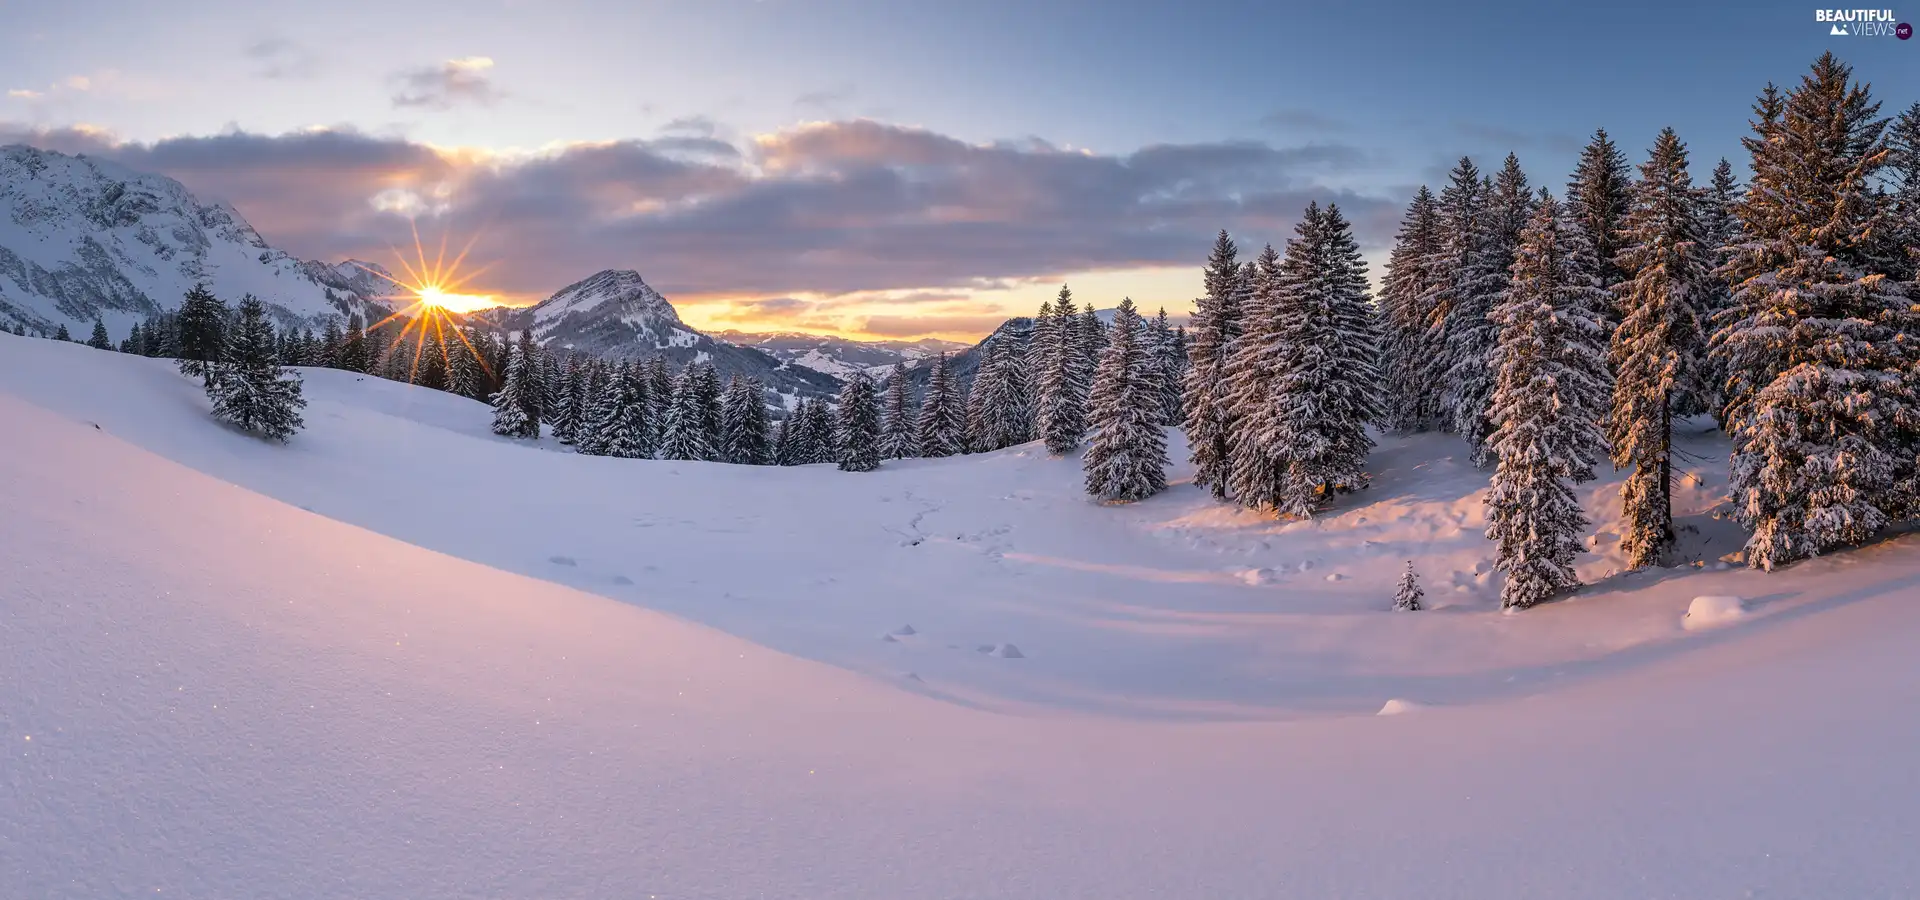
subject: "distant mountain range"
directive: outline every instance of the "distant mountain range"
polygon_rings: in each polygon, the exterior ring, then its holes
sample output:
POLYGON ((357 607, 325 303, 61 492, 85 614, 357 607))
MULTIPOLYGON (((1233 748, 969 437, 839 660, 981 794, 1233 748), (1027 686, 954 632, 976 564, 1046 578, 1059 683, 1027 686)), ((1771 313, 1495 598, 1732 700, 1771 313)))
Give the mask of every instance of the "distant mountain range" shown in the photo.
POLYGON ((249 292, 260 298, 280 325, 319 327, 327 316, 363 315, 375 319, 390 313, 389 282, 367 270, 387 274, 378 265, 350 260, 336 264, 302 261, 270 246, 232 206, 200 202, 173 178, 135 172, 110 162, 16 145, 0 147, 0 325, 50 333, 62 326, 83 335, 97 318, 118 338, 143 318, 176 307, 194 284, 205 283, 230 300, 249 292))
MULTIPOLYGON (((50 334, 63 325, 73 334, 84 334, 100 319, 116 339, 149 316, 178 308, 185 292, 202 283, 229 303, 250 292, 264 302, 280 327, 322 329, 329 319, 342 324, 355 313, 374 323, 408 304, 379 264, 355 260, 334 263, 302 260, 271 246, 235 209, 223 203, 203 203, 171 177, 134 171, 110 162, 19 145, 0 146, 0 328, 23 324, 31 331, 50 334)), ((696 360, 711 361, 724 377, 738 373, 759 378, 772 390, 793 397, 837 393, 843 377, 859 370, 879 374, 901 361, 918 368, 937 353, 952 352, 963 375, 977 367, 977 347, 942 340, 872 341, 793 333, 702 332, 683 323, 672 304, 633 270, 606 270, 564 288, 532 307, 481 309, 464 317, 479 327, 514 333, 530 328, 539 343, 621 360, 661 354, 677 366, 696 360)), ((1014 329, 1022 340, 1031 320, 1017 317, 994 334, 1014 329)))
POLYGON ((965 350, 970 345, 937 339, 861 341, 841 337, 787 332, 753 333, 728 330, 715 333, 716 338, 762 351, 790 365, 808 368, 837 377, 843 377, 857 371, 880 374, 897 363, 912 363, 946 352, 965 350))

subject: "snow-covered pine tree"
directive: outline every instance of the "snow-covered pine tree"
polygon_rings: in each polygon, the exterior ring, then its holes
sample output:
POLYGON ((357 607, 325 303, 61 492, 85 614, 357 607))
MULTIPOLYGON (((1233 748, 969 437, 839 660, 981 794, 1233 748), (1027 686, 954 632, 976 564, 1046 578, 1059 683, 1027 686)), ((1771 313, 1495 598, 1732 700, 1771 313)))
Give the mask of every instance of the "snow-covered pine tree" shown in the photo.
POLYGON ((200 283, 186 294, 177 317, 178 362, 181 372, 188 375, 202 375, 204 386, 211 386, 215 367, 224 355, 224 340, 228 316, 226 306, 200 283))
MULTIPOLYGON (((1057 314, 1053 301, 1044 301, 1034 317, 1029 339, 1025 364, 1028 371, 1038 373, 1045 372, 1049 355, 1053 350, 1060 318, 1057 314)), ((1061 292, 1066 293, 1067 289, 1064 284, 1061 292)), ((1039 408, 1036 400, 1036 417, 1039 408)), ((1036 397, 1039 389, 1036 383, 1036 397)))
POLYGON ((668 413, 660 455, 662 459, 687 461, 706 460, 713 458, 713 449, 706 439, 698 372, 691 364, 674 380, 671 406, 668 413))
POLYGON ((772 463, 772 448, 769 441, 764 389, 758 380, 749 376, 734 375, 729 381, 722 406, 722 439, 721 458, 727 462, 744 465, 767 465, 772 463))
POLYGON ((1032 418, 1028 396, 1024 350, 1009 333, 1003 332, 991 339, 983 350, 985 357, 976 375, 969 398, 968 425, 975 452, 986 452, 1014 445, 1030 439, 1032 418))
POLYGON ((53 340, 65 342, 71 342, 72 338, 70 333, 65 324, 61 322, 56 329, 53 340))
POLYGON ((541 361, 540 374, 541 393, 540 398, 540 412, 543 422, 551 424, 559 415, 563 388, 562 371, 557 351, 541 347, 539 355, 541 361))
POLYGON ((213 414, 247 432, 272 441, 285 442, 304 425, 299 410, 305 406, 298 377, 284 371, 275 360, 272 326, 267 322, 263 305, 250 294, 244 296, 238 307, 238 317, 224 343, 225 361, 207 387, 213 414))
POLYGON ((1081 335, 1076 324, 1080 319, 1068 287, 1064 285, 1052 307, 1055 323, 1043 333, 1037 327, 1033 339, 1037 361, 1031 370, 1036 373, 1036 427, 1050 454, 1065 455, 1079 446, 1086 430, 1086 410, 1092 373, 1080 348, 1081 335))
POLYGON ((664 356, 656 354, 647 358, 643 364, 643 371, 646 378, 647 390, 650 406, 650 424, 653 431, 653 441, 656 449, 664 443, 666 423, 672 405, 673 393, 673 379, 664 356))
POLYGON ((331 368, 339 368, 340 354, 344 341, 344 337, 338 320, 329 314, 321 336, 318 354, 315 365, 331 368))
POLYGON ((612 390, 612 364, 598 359, 588 358, 582 363, 580 380, 581 400, 581 413, 573 434, 573 442, 576 452, 587 455, 605 455, 618 412, 619 396, 612 390))
POLYGON ((1091 439, 1083 461, 1087 493, 1105 502, 1131 502, 1144 499, 1165 489, 1167 460, 1164 430, 1160 423, 1161 405, 1154 362, 1142 340, 1143 324, 1130 298, 1123 298, 1117 309, 1092 389, 1091 439))
POLYGON ((472 399, 481 399, 486 393, 486 376, 474 347, 475 336, 470 328, 449 327, 445 350, 448 355, 448 388, 450 392, 472 399))
MULTIPOLYGON (((356 314, 350 317, 348 328, 339 356, 339 367, 345 370, 365 374, 370 368, 370 355, 365 336, 364 321, 356 314)), ((473 395, 478 399, 484 398, 484 391, 473 395)))
POLYGON ((1615 379, 1606 433, 1616 468, 1633 468, 1622 488, 1624 530, 1622 544, 1630 569, 1659 564, 1675 542, 1671 505, 1672 419, 1704 411, 1706 337, 1700 308, 1709 302, 1715 288, 1697 215, 1701 196, 1688 175, 1686 147, 1670 127, 1661 132, 1635 186, 1635 201, 1621 222, 1619 265, 1626 278, 1614 290, 1626 315, 1612 334, 1611 358, 1615 379))
POLYGON ((437 323, 421 328, 420 342, 413 369, 414 383, 437 390, 448 390, 448 361, 443 338, 437 323))
POLYGON ((1184 426, 1195 471, 1194 484, 1209 488, 1216 499, 1227 499, 1229 413, 1220 394, 1230 344, 1241 334, 1242 281, 1236 246, 1224 229, 1218 236, 1205 269, 1205 295, 1197 300, 1188 335, 1189 364, 1183 391, 1184 426))
MULTIPOLYGON (((1620 246, 1619 230, 1632 202, 1632 185, 1628 160, 1603 129, 1598 129, 1583 150, 1568 188, 1565 204, 1593 248, 1600 265, 1601 287, 1610 292, 1626 277, 1615 262, 1620 246)), ((1608 310, 1608 325, 1619 322, 1624 312, 1617 304, 1608 310)))
MULTIPOLYGON (((1723 157, 1714 169, 1710 183, 1702 195, 1698 215, 1703 250, 1701 257, 1709 262, 1711 293, 1699 303, 1703 327, 1710 339, 1713 323, 1731 304, 1731 287, 1716 270, 1727 258, 1730 248, 1740 241, 1740 225, 1735 211, 1741 192, 1730 163, 1723 157)), ((1701 360, 1704 382, 1702 399, 1718 425, 1725 427, 1725 370, 1720 361, 1709 354, 1701 360)))
POLYGON ((523 394, 528 390, 527 377, 528 364, 523 345, 512 346, 504 372, 501 390, 494 395, 492 402, 495 413, 492 429, 495 434, 514 438, 535 439, 539 438, 539 420, 529 414, 523 394))
MULTIPOLYGON (((1224 484, 1228 496, 1248 508, 1280 508, 1288 464, 1278 454, 1281 407, 1278 386, 1296 349, 1287 344, 1282 313, 1289 289, 1280 254, 1268 243, 1253 262, 1254 286, 1241 307, 1243 332, 1230 346, 1216 393, 1216 402, 1230 413, 1234 426, 1227 436, 1227 454, 1224 484)), ((1298 223, 1302 233, 1318 226, 1318 206, 1308 209, 1310 219, 1298 223)), ((1289 241, 1288 252, 1306 254, 1299 241, 1289 241)))
POLYGON ((1719 271, 1734 286, 1733 305, 1720 316, 1712 347, 1727 369, 1728 430, 1734 444, 1730 472, 1734 516, 1754 531, 1745 548, 1749 565, 1764 569, 1869 539, 1888 523, 1914 511, 1915 432, 1920 429, 1912 372, 1917 358, 1912 337, 1920 329, 1904 286, 1887 279, 1878 232, 1886 226, 1886 205, 1871 185, 1888 159, 1882 120, 1866 86, 1853 81, 1851 69, 1828 52, 1784 99, 1770 86, 1758 102, 1754 136, 1742 139, 1753 155, 1753 180, 1738 207, 1744 236, 1719 271))
POLYGON ((840 442, 836 414, 833 406, 824 400, 815 400, 808 421, 807 443, 810 463, 836 463, 840 457, 840 442))
POLYGON ((721 401, 723 388, 716 369, 711 362, 700 361, 689 364, 698 405, 699 423, 706 444, 712 454, 706 458, 710 461, 719 459, 718 452, 721 439, 721 401))
POLYGON ((838 452, 837 460, 840 471, 863 472, 878 469, 881 459, 879 446, 881 430, 880 414, 875 385, 865 373, 856 371, 847 377, 839 398, 837 424, 838 452))
POLYGON ((1499 188, 1489 188, 1469 159, 1463 157, 1450 174, 1450 184, 1440 194, 1440 215, 1447 237, 1441 269, 1446 275, 1433 303, 1442 330, 1431 376, 1444 385, 1444 401, 1450 428, 1468 443, 1471 463, 1481 468, 1493 459, 1487 441, 1492 429, 1487 412, 1494 385, 1487 359, 1498 339, 1498 331, 1488 317, 1508 283, 1505 265, 1513 251, 1505 239, 1515 211, 1532 200, 1522 179, 1517 183, 1504 171, 1499 188))
POLYGON ((1489 525, 1486 536, 1496 543, 1495 567, 1507 575, 1501 602, 1508 609, 1526 608, 1579 584, 1572 567, 1588 523, 1573 485, 1592 479, 1594 463, 1606 448, 1597 424, 1608 396, 1604 311, 1610 296, 1598 286, 1598 264, 1576 219, 1550 196, 1540 204, 1523 235, 1509 289, 1492 318, 1499 327, 1499 343, 1491 359, 1497 381, 1490 412, 1496 427, 1491 443, 1498 461, 1487 500, 1489 525))
POLYGON ((785 432, 787 465, 808 465, 831 460, 819 425, 823 403, 810 398, 802 398, 788 420, 785 432))
POLYGON ((919 411, 914 408, 911 388, 904 363, 897 363, 890 372, 885 387, 880 448, 881 459, 913 458, 919 456, 919 439, 917 423, 919 411))
POLYGON ((563 367, 560 379, 559 408, 551 427, 552 436, 561 443, 570 445, 574 443, 586 411, 582 403, 586 396, 585 373, 582 357, 578 354, 569 354, 563 367))
POLYGON ((948 355, 943 353, 937 357, 933 365, 922 404, 918 426, 920 438, 921 455, 934 458, 954 455, 965 451, 967 442, 964 404, 952 374, 948 355))
POLYGON ((1885 231, 1890 244, 1883 253, 1888 259, 1889 276, 1895 280, 1909 282, 1909 294, 1920 295, 1920 102, 1915 102, 1892 120, 1888 132, 1890 187, 1889 212, 1890 223, 1885 231))
POLYGON ((1171 324, 1165 308, 1161 306, 1151 328, 1153 340, 1153 355, 1160 375, 1162 424, 1175 427, 1181 426, 1184 418, 1181 403, 1186 361, 1179 333, 1171 324))
POLYGON ((1425 594, 1418 584, 1418 578, 1410 559, 1399 583, 1395 594, 1394 611, 1419 611, 1425 608, 1422 603, 1425 594))
POLYGON ((1085 361, 1086 370, 1090 372, 1097 367, 1106 347, 1108 339, 1107 328, 1100 318, 1092 303, 1089 302, 1082 307, 1079 320, 1080 339, 1083 343, 1083 357, 1085 361))
POLYGON ((1383 353, 1388 402, 1386 425, 1400 432, 1423 432, 1439 426, 1443 399, 1439 386, 1429 377, 1428 366, 1437 353, 1433 303, 1445 274, 1432 266, 1441 259, 1446 240, 1435 195, 1423 184, 1416 193, 1402 221, 1387 267, 1380 299, 1383 317, 1383 353))
POLYGON ((523 385, 520 394, 521 403, 528 418, 539 424, 546 421, 542 406, 545 399, 544 371, 546 354, 533 340, 530 328, 520 331, 517 346, 523 359, 523 385))
POLYGON ((773 420, 773 432, 771 441, 772 451, 772 466, 793 466, 791 437, 793 419, 791 413, 785 417, 773 420))
POLYGON ((611 398, 609 405, 611 412, 603 434, 603 455, 621 458, 649 458, 652 454, 647 416, 649 412, 643 377, 632 366, 622 363, 612 363, 606 394, 611 398))
POLYGON ((96 349, 105 350, 113 349, 111 338, 108 334, 103 321, 96 319, 87 345, 96 349))

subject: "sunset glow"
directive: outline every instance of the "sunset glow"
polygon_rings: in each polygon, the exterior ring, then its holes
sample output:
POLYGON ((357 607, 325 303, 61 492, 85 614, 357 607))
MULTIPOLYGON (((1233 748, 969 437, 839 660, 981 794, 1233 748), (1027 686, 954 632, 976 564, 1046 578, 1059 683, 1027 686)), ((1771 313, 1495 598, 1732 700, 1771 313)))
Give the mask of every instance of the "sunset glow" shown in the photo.
POLYGON ((415 295, 422 304, 451 312, 463 313, 500 305, 498 300, 490 294, 469 294, 453 292, 434 284, 427 284, 416 288, 415 295))

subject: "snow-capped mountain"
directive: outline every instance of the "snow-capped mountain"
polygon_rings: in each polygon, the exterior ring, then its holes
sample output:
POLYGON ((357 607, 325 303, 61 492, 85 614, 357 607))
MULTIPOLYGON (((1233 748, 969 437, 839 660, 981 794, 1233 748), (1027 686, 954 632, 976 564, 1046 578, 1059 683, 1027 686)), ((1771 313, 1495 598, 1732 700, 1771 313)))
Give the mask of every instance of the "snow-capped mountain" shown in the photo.
POLYGON ((321 326, 327 316, 386 315, 389 282, 366 270, 386 274, 379 266, 351 261, 335 264, 305 262, 271 246, 235 209, 223 203, 202 203, 175 179, 134 171, 110 162, 17 145, 0 147, 0 325, 25 324, 29 329, 50 332, 63 324, 81 334, 98 318, 117 336, 140 319, 178 306, 186 291, 201 282, 229 303, 250 292, 263 301, 281 325, 321 326))
POLYGON ((929 338, 916 340, 860 341, 842 337, 788 332, 753 333, 728 330, 716 333, 715 337, 728 342, 760 350, 791 365, 808 368, 841 378, 858 371, 881 372, 900 362, 910 363, 945 352, 966 349, 966 344, 929 338))
POLYGON ((809 368, 790 365, 763 351, 715 339, 683 323, 672 304, 633 270, 606 270, 562 289, 536 305, 519 308, 498 307, 471 313, 468 320, 502 331, 517 332, 531 328, 537 342, 550 347, 562 347, 610 359, 633 359, 662 354, 675 366, 699 359, 711 361, 723 378, 735 374, 756 376, 769 388, 782 394, 827 395, 838 391, 839 383, 832 375, 809 368))

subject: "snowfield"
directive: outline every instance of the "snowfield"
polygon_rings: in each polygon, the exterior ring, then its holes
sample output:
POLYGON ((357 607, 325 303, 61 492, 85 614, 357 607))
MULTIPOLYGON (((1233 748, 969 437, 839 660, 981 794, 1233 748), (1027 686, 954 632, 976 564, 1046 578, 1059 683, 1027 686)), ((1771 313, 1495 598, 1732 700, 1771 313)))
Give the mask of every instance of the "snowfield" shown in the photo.
POLYGON ((1692 567, 1615 576, 1613 481, 1587 486, 1599 530, 1578 597, 1502 616, 1478 502, 1485 481, 1448 437, 1383 438, 1373 487, 1318 523, 1274 523, 1209 502, 1176 465, 1172 491, 1128 508, 1084 500, 1078 466, 1027 446, 988 455, 890 464, 871 474, 586 457, 491 436, 485 407, 451 395, 332 370, 305 370, 308 428, 282 448, 216 425, 197 386, 164 362, 0 335, 0 894, 23 897, 370 898, 1899 897, 1919 895, 1920 748, 1920 539, 1909 535, 1767 575, 1718 564, 1739 547, 1739 531, 1709 514, 1725 478, 1717 434, 1691 425, 1680 444, 1697 460, 1676 505, 1692 567), (1419 571, 1431 611, 1388 612, 1406 559, 1419 571), (1689 630, 1695 597, 1726 622, 1689 630))

